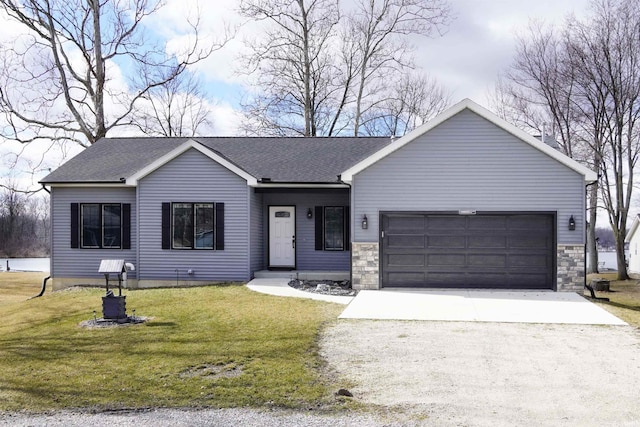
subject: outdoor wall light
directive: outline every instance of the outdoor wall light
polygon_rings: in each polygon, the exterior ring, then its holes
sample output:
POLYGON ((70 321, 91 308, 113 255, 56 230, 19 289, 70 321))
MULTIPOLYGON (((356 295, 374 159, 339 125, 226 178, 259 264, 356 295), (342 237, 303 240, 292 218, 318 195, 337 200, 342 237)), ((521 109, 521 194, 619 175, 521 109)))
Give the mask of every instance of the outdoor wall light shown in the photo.
POLYGON ((572 214, 571 216, 568 224, 568 229, 572 231, 576 229, 576 223, 574 218, 572 214))
POLYGON ((311 208, 308 208, 307 214, 307 218, 310 219, 312 219, 313 215, 313 212, 311 208))
POLYGON ((362 229, 368 229, 368 220, 366 214, 363 217, 361 225, 362 225, 362 229))

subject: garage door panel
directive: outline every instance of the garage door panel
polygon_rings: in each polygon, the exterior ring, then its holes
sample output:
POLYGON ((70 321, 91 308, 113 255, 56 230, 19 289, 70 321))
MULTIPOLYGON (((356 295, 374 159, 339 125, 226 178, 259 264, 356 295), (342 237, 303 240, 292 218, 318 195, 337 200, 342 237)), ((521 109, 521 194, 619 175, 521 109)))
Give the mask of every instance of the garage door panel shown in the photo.
POLYGON ((397 234, 390 234, 387 238, 389 248, 425 248, 425 236, 421 234, 419 235, 397 234))
POLYGON ((454 248, 458 249, 465 248, 466 244, 466 240, 465 236, 437 236, 429 235, 426 239, 428 248, 436 248, 441 249, 454 248))
POLYGON ((406 266, 417 267, 425 267, 425 254, 408 254, 392 254, 387 256, 388 265, 394 267, 406 266))
POLYGON ((461 267, 465 265, 466 261, 465 255, 455 254, 441 254, 438 253, 434 254, 429 254, 427 257, 427 262, 428 266, 435 267, 441 266, 454 267, 461 267))
POLYGON ((482 235, 478 236, 470 235, 468 238, 468 248, 507 248, 507 237, 498 235, 482 235))
POLYGON ((502 217, 494 216, 470 216, 466 218, 469 218, 468 230, 486 230, 490 229, 497 230, 507 230, 507 223, 506 218, 502 217))
POLYGON ((512 267, 520 267, 548 269, 550 267, 549 262, 549 257, 545 254, 541 254, 539 255, 513 255, 509 256, 509 265, 512 267))
POLYGON ((509 246, 512 248, 525 248, 529 250, 534 249, 542 249, 544 250, 549 247, 549 239, 547 236, 539 234, 532 234, 527 231, 527 233, 513 234, 509 235, 509 246))
POLYGON ((503 214, 479 213, 475 215, 437 214, 422 214, 422 220, 416 219, 416 215, 384 214, 382 220, 384 235, 382 242, 382 286, 388 286, 474 288, 537 289, 553 289, 555 280, 555 218, 553 214, 528 214, 511 213, 503 214), (394 231, 387 226, 394 222, 394 229, 403 231, 394 231), (424 226, 421 232, 416 231, 417 225, 424 226))
POLYGON ((465 217, 457 216, 449 216, 451 215, 443 216, 437 215, 433 215, 428 217, 426 222, 428 230, 432 231, 444 233, 453 231, 465 228, 466 221, 465 217))
POLYGON ((389 275, 388 279, 398 287, 420 287, 425 281, 425 272, 394 272, 389 275))
POLYGON ((467 261, 470 267, 484 266, 488 268, 499 268, 504 269, 507 265, 507 255, 477 254, 469 254, 467 261))

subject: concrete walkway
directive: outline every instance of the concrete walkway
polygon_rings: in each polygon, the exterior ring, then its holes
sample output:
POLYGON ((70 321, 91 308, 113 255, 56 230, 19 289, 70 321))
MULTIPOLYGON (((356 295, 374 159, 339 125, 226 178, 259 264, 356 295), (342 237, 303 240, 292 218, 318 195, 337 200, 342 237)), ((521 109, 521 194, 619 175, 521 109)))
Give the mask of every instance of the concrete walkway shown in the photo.
POLYGON ((257 292, 278 296, 304 298, 323 301, 336 303, 346 305, 352 302, 355 297, 345 296, 338 296, 319 294, 296 289, 288 285, 290 279, 282 278, 257 278, 250 281, 246 286, 250 289, 257 292))
POLYGON ((348 305, 338 318, 345 319, 400 320, 465 321, 520 323, 589 324, 600 325, 627 325, 623 321, 576 293, 562 293, 547 291, 504 291, 482 290, 421 290, 389 289, 360 291, 356 297, 334 296, 301 291, 288 286, 289 279, 267 278, 269 279, 255 279, 247 284, 248 289, 277 296, 306 298, 348 305))

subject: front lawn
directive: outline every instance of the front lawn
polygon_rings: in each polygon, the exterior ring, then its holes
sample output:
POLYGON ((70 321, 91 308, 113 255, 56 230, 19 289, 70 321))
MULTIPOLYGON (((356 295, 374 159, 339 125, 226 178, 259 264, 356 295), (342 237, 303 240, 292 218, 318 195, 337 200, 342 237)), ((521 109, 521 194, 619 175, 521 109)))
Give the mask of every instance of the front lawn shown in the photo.
MULTIPOLYGON (((587 280, 590 281, 595 278, 602 278, 610 281, 610 292, 596 292, 596 296, 609 298, 610 302, 602 301, 596 301, 599 305, 621 319, 633 326, 640 328, 640 287, 638 280, 616 281, 617 273, 604 273, 588 275, 587 280)), ((590 295, 588 291, 585 291, 585 295, 590 295)))
MULTIPOLYGON (((155 407, 194 407, 271 406, 295 408, 306 408, 330 405, 334 400, 331 392, 339 389, 322 377, 316 347, 317 336, 324 323, 335 319, 343 307, 317 301, 274 297, 255 293, 239 285, 180 289, 127 290, 127 312, 152 318, 143 324, 103 329, 87 329, 79 326, 80 322, 92 319, 94 309, 100 317, 102 289, 73 289, 47 294, 40 298, 0 305, 0 411, 39 411, 64 408, 107 409, 155 407)), ((3 273, 0 277, 0 288, 4 287, 3 273)))

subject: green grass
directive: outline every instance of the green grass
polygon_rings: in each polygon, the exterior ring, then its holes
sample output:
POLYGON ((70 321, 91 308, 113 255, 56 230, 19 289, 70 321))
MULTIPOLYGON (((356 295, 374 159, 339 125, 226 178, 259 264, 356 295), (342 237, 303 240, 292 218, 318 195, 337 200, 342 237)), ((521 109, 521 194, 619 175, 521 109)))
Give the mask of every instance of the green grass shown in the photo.
MULTIPOLYGON (((67 408, 113 409, 155 407, 204 407, 272 406, 292 408, 331 406, 335 400, 330 392, 338 389, 322 375, 322 363, 317 353, 317 336, 324 323, 335 319, 342 306, 308 300, 273 297, 252 292, 242 286, 231 285, 184 289, 135 290, 126 292, 128 314, 135 308, 137 316, 148 316, 153 318, 144 324, 104 329, 90 329, 79 327, 80 322, 92 319, 94 309, 100 317, 102 289, 76 289, 47 293, 44 297, 0 306, 0 411, 24 410, 33 411, 67 408)), ((0 288, 4 279, 0 275, 0 288)))
POLYGON ((17 302, 23 301, 40 293, 42 282, 47 275, 46 273, 36 273, 14 272, 0 272, 0 307, 17 302))
MULTIPOLYGON (((609 298, 610 302, 602 301, 595 302, 616 316, 633 326, 640 328, 640 288, 639 281, 631 279, 624 281, 616 281, 617 273, 588 274, 587 280, 589 281, 595 278, 601 278, 610 280, 610 292, 596 292, 596 296, 609 298)), ((590 295, 586 291, 584 295, 590 295)))

